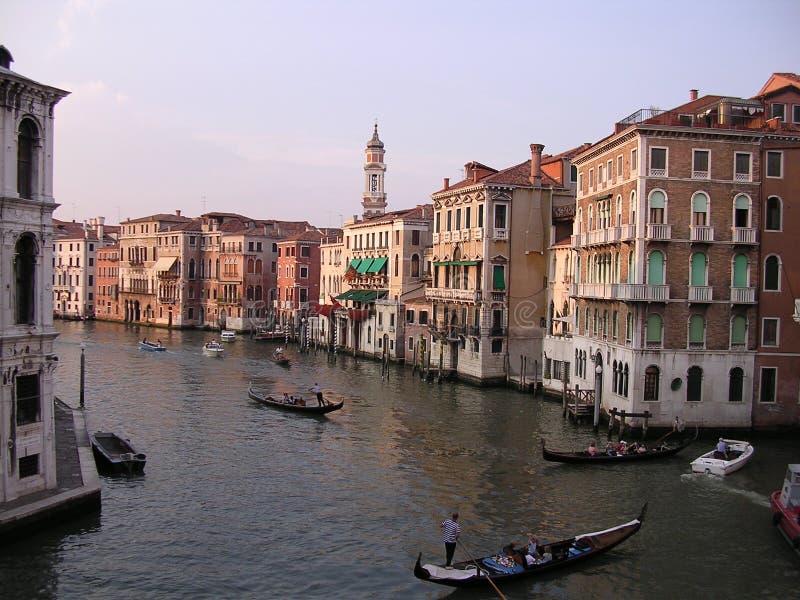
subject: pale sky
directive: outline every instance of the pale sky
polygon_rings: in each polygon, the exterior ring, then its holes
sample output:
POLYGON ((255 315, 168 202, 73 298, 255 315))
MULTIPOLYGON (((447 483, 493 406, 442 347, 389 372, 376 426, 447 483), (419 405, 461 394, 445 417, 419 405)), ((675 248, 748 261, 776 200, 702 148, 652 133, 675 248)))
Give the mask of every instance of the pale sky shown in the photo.
POLYGON ((773 72, 800 72, 800 0, 548 1, 399 1, 39 0, 0 0, 0 41, 13 55, 12 69, 25 77, 72 92, 56 106, 54 187, 56 218, 81 220, 102 215, 110 222, 180 209, 189 217, 212 211, 236 212, 261 219, 307 220, 318 226, 336 226, 362 209, 364 150, 376 118, 386 148, 388 211, 428 202, 445 177, 459 181, 464 163, 474 160, 501 169, 527 160, 531 143, 542 143, 551 154, 608 136, 615 122, 643 107, 670 108, 688 101, 691 87, 703 94, 754 96, 773 72))

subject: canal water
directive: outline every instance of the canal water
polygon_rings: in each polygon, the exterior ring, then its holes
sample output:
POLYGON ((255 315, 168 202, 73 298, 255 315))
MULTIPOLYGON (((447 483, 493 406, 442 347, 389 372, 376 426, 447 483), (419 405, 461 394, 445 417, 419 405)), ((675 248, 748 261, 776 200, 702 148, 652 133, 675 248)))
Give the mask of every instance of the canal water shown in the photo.
MULTIPOLYGON (((128 436, 148 457, 145 477, 133 479, 102 478, 102 515, 72 521, 0 549, 0 596, 4 598, 495 598, 494 591, 454 591, 415 579, 411 571, 418 552, 428 561, 444 560, 438 524, 452 510, 460 511, 464 547, 475 556, 492 553, 530 529, 546 540, 606 528, 634 518, 646 501, 650 505, 642 531, 619 547, 576 570, 503 586, 507 598, 599 599, 720 598, 795 598, 800 580, 800 560, 771 525, 768 495, 780 487, 787 463, 800 461, 798 437, 755 437, 756 456, 745 469, 723 480, 690 474, 689 461, 715 442, 708 438, 671 459, 650 464, 586 467, 543 462, 539 439, 556 448, 584 447, 593 438, 591 428, 565 422, 558 404, 506 389, 481 389, 457 383, 429 384, 402 367, 392 367, 385 379, 377 362, 339 355, 333 363, 326 353, 298 355, 289 347, 293 363, 287 370, 263 358, 276 345, 242 338, 226 346, 224 359, 202 356, 201 346, 213 333, 129 328, 117 324, 58 322, 58 396, 77 407, 81 345, 85 344, 87 417, 90 430, 109 430, 128 436), (287 413, 253 403, 246 395, 250 381, 259 389, 304 393, 315 383, 345 398, 345 408, 322 419, 287 413), (164 354, 139 351, 137 339, 159 337, 169 348, 164 354)), ((467 558, 459 547, 455 558, 467 558)))

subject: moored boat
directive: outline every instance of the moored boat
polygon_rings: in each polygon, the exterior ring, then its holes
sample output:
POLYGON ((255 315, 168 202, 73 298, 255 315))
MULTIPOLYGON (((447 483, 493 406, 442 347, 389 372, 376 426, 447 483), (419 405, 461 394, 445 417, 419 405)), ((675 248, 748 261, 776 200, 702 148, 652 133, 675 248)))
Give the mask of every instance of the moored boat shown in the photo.
POLYGON ((117 474, 135 475, 143 473, 146 462, 146 455, 136 450, 129 440, 122 438, 111 432, 96 432, 90 436, 90 440, 97 467, 101 471, 117 474))
POLYGON ((151 342, 145 339, 138 343, 140 349, 156 352, 161 351, 166 351, 166 347, 159 341, 155 342, 151 342))
POLYGON ((254 340, 259 341, 280 340, 284 339, 286 334, 280 331, 275 330, 271 331, 266 328, 258 328, 252 336, 254 340))
POLYGON ((727 450, 723 451, 717 448, 701 455, 691 463, 692 472, 725 476, 742 468, 751 459, 754 452, 753 446, 748 441, 734 440, 720 438, 719 443, 724 443, 727 450))
POLYGON ((800 464, 789 464, 783 484, 781 489, 772 493, 770 497, 770 507, 772 514, 772 522, 795 550, 800 553, 800 464))
POLYGON ((694 442, 698 434, 696 429, 695 433, 668 443, 664 438, 650 447, 643 443, 635 450, 623 453, 615 450, 611 453, 599 450, 594 454, 590 454, 587 450, 573 451, 559 451, 546 448, 544 439, 542 439, 542 456, 546 461, 569 463, 624 463, 653 460, 673 456, 694 442))
POLYGON ((231 330, 222 330, 220 337, 223 342, 232 342, 236 340, 236 332, 231 330))
POLYGON ((214 340, 206 343, 203 347, 203 353, 208 356, 212 356, 221 357, 224 351, 224 346, 218 342, 214 340))
POLYGON ((628 522, 605 530, 582 534, 555 542, 540 543, 539 547, 543 552, 542 557, 526 567, 524 559, 519 553, 509 553, 508 548, 500 553, 472 560, 454 563, 450 569, 442 565, 429 564, 421 565, 421 552, 414 567, 414 575, 418 578, 434 583, 454 587, 484 587, 504 581, 535 577, 553 570, 571 566, 606 552, 635 534, 641 527, 647 508, 646 503, 638 517, 628 522))
POLYGON ((277 398, 255 390, 251 385, 248 390, 248 394, 250 398, 262 404, 284 410, 309 414, 326 414, 341 409, 345 400, 341 400, 337 403, 326 402, 323 406, 316 405, 317 399, 310 399, 308 405, 302 400, 296 400, 293 402, 289 400, 277 398))

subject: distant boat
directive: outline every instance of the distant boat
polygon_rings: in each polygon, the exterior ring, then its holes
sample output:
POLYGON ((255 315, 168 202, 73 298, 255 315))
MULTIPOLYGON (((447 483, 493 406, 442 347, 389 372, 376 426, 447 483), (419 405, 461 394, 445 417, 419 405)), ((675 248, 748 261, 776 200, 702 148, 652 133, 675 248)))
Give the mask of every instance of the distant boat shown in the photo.
POLYGON ((714 450, 707 452, 696 459, 691 463, 692 473, 698 473, 712 474, 720 476, 724 476, 734 472, 742 468, 751 459, 754 452, 753 446, 748 441, 732 440, 720 438, 720 441, 724 441, 728 446, 728 452, 724 453, 714 450))
POLYGON ((265 328, 257 328, 255 332, 252 337, 254 340, 258 341, 281 340, 285 338, 285 333, 278 331, 273 330, 271 331, 265 328))
POLYGON ((224 346, 220 343, 213 340, 207 343, 203 347, 203 353, 208 356, 212 356, 221 357, 224 351, 224 346))
POLYGON ((315 404, 301 404, 288 402, 256 391, 251 385, 248 390, 248 394, 250 398, 262 404, 285 410, 310 414, 324 414, 338 410, 343 407, 344 399, 336 403, 329 403, 319 406, 315 397, 308 400, 315 404))
POLYGON ((587 450, 571 451, 558 451, 546 448, 544 439, 542 439, 542 456, 546 461, 569 463, 624 463, 653 460, 675 455, 696 440, 698 434, 696 429, 694 435, 689 435, 670 444, 662 443, 649 448, 643 452, 617 453, 609 454, 601 449, 594 455, 590 455, 587 450))
POLYGON ((231 330, 221 330, 221 340, 224 342, 232 342, 236 340, 236 332, 231 330))
POLYGON ((90 436, 95 461, 99 470, 115 474, 121 474, 134 475, 143 473, 146 461, 146 455, 136 450, 129 440, 121 438, 112 432, 96 432, 90 436))
POLYGON ((139 348, 148 351, 157 352, 162 351, 166 351, 166 348, 160 341, 155 343, 144 340, 139 342, 139 348))
POLYGON ((289 366, 290 362, 289 358, 284 354, 282 348, 278 348, 270 354, 267 358, 271 361, 281 366, 289 366))

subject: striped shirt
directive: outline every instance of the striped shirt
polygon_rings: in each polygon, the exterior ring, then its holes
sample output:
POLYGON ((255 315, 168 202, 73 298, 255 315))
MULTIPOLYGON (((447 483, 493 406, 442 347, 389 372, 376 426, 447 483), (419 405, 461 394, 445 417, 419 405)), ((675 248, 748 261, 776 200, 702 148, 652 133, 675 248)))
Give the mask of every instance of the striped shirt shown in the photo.
POLYGON ((459 535, 461 530, 459 524, 451 519, 446 519, 441 523, 441 527, 443 531, 443 541, 446 543, 456 543, 458 535, 459 535))

